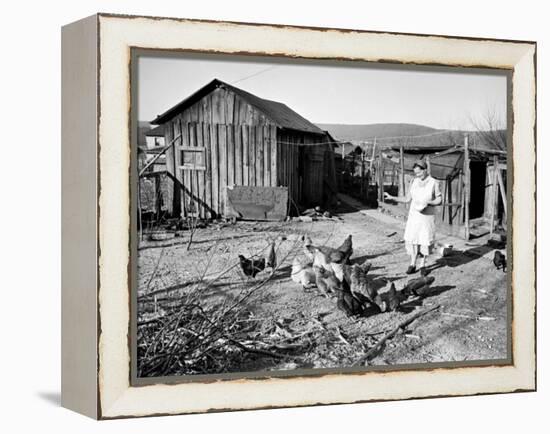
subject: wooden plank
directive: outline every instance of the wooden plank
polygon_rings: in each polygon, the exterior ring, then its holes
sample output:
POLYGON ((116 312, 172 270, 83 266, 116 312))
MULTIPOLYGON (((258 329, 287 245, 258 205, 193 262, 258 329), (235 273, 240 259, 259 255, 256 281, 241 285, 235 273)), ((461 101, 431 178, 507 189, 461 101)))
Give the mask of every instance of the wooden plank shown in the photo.
MULTIPOLYGON (((198 175, 196 170, 189 170, 188 173, 189 173, 191 189, 191 195, 189 199, 189 203, 190 209, 193 209, 196 213, 198 210, 198 175)), ((192 123, 188 124, 189 132, 189 146, 196 149, 196 123, 192 123)))
POLYGON ((251 125, 249 128, 249 184, 253 186, 257 186, 256 179, 256 127, 251 125))
POLYGON ((256 136, 255 134, 256 140, 256 186, 263 186, 263 174, 264 170, 263 165, 263 155, 264 153, 262 136, 263 136, 263 126, 256 126, 256 136))
MULTIPOLYGON (((206 218, 206 212, 205 207, 206 203, 205 184, 205 171, 201 171, 197 171, 198 183, 198 194, 200 206, 199 207, 199 214, 201 218, 206 218)), ((205 159, 206 156, 204 150, 204 139, 203 134, 202 123, 196 123, 196 142, 197 148, 203 148, 203 158, 205 159)))
POLYGON ((243 185, 243 159, 242 148, 241 129, 239 125, 232 125, 235 148, 235 164, 234 169, 235 173, 235 177, 234 181, 236 185, 243 185))
POLYGON ((240 125, 239 127, 241 132, 242 144, 243 157, 242 158, 242 169, 243 173, 242 175, 243 181, 243 185, 250 185, 249 170, 249 151, 250 147, 249 136, 249 129, 248 125, 240 125))
POLYGON ((269 139, 270 143, 271 155, 270 162, 271 160, 271 166, 270 170, 271 176, 270 185, 274 187, 278 186, 277 185, 278 172, 278 152, 277 135, 277 131, 275 126, 270 126, 269 131, 269 139))
POLYGON ((263 148, 264 152, 263 153, 264 158, 263 159, 263 170, 264 174, 263 185, 266 186, 270 186, 271 176, 271 145, 269 135, 269 130, 270 132, 269 126, 265 125, 262 128, 263 148))
MULTIPOLYGON (((176 142, 177 144, 175 148, 175 163, 177 169, 174 174, 177 180, 187 189, 189 184, 188 184, 184 175, 184 173, 179 167, 183 163, 181 155, 181 147, 186 145, 187 134, 183 128, 185 124, 182 125, 180 117, 177 117, 173 119, 174 136, 182 135, 181 140, 176 142)), ((181 215, 185 217, 187 214, 187 207, 188 195, 178 187, 174 193, 174 201, 177 202, 177 207, 181 215)))
POLYGON ((506 194, 503 181, 502 176, 500 169, 497 168, 497 177, 499 188, 500 193, 502 200, 504 209, 504 213, 507 218, 507 201, 506 194))
POLYGON ((220 163, 219 168, 219 176, 220 180, 219 187, 219 192, 220 210, 222 215, 225 216, 226 215, 226 211, 225 207, 226 203, 227 174, 227 129, 226 125, 220 124, 218 132, 219 134, 218 138, 219 142, 219 159, 220 163))
POLYGON ((384 190, 384 164, 382 156, 382 151, 380 148, 378 151, 378 187, 379 185, 378 198, 379 202, 380 202, 384 203, 384 194, 383 196, 384 190))
POLYGON ((226 135, 227 157, 227 185, 230 186, 235 184, 235 144, 233 132, 233 125, 226 125, 226 135))
MULTIPOLYGON (((212 172, 211 149, 211 140, 210 136, 211 130, 208 123, 201 124, 202 130, 203 144, 205 147, 205 157, 206 169, 204 183, 205 181, 205 201, 208 208, 212 209, 212 172)), ((206 218, 211 219, 213 216, 209 209, 207 209, 205 215, 206 218)))
POLYGON ((211 156, 211 166, 212 188, 212 207, 215 213, 219 216, 220 215, 219 196, 219 168, 220 164, 219 159, 219 124, 210 124, 211 156))
POLYGON ((452 199, 453 199, 452 194, 452 178, 448 177, 446 181, 447 195, 447 199, 448 215, 449 213, 448 220, 449 224, 451 225, 453 224, 453 220, 452 207, 453 206, 452 199))

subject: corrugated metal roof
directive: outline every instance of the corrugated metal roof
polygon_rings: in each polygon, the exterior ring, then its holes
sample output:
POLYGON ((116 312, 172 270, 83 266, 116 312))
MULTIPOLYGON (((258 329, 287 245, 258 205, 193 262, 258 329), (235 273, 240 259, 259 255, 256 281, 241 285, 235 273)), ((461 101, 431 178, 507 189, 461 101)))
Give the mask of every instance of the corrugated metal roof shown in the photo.
POLYGON ((324 131, 294 111, 284 104, 275 101, 264 99, 238 88, 216 79, 215 79, 190 96, 155 118, 151 123, 158 125, 163 123, 172 118, 204 97, 217 88, 224 88, 233 92, 260 111, 273 122, 281 128, 317 134, 321 135, 325 135, 324 131))

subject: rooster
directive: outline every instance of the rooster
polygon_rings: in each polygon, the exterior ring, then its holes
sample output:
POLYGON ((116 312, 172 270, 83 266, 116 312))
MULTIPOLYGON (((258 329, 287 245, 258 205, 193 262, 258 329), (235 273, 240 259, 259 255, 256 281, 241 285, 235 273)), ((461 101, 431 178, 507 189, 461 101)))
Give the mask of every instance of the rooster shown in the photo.
POLYGON ((337 250, 343 253, 343 262, 347 264, 351 263, 350 262, 350 258, 353 253, 352 240, 352 236, 350 233, 347 238, 344 241, 336 250, 337 250))
POLYGON ((313 287, 316 283, 316 276, 314 271, 312 267, 308 265, 304 265, 298 258, 294 258, 292 265, 291 274, 291 278, 294 282, 299 283, 305 288, 309 288, 313 287))
POLYGON ((505 273, 507 264, 505 255, 501 252, 497 250, 494 254, 493 261, 494 264, 498 271, 501 267, 504 273, 505 273))
POLYGON ((425 296, 429 293, 430 289, 430 285, 434 282, 435 278, 431 276, 418 277, 420 278, 413 279, 408 282, 403 289, 402 293, 407 296, 410 295, 425 296))
POLYGON ((255 259, 246 259, 243 255, 239 255, 240 266, 242 270, 246 276, 255 278, 257 274, 265 269, 266 262, 265 258, 255 259))

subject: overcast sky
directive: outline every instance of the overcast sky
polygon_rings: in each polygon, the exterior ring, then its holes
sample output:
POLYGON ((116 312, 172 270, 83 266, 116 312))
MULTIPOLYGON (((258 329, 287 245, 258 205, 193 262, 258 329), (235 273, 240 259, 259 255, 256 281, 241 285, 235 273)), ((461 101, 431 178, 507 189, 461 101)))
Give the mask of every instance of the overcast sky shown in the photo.
POLYGON ((463 73, 460 69, 449 70, 440 68, 436 71, 425 68, 382 67, 374 64, 344 62, 316 63, 309 61, 276 60, 272 58, 240 57, 235 62, 235 57, 210 55, 192 55, 186 54, 177 56, 140 56, 138 63, 138 119, 150 121, 215 78, 219 79, 263 98, 282 102, 309 120, 315 123, 365 124, 380 123, 411 123, 445 129, 474 129, 470 119, 477 121, 485 119, 488 110, 501 119, 501 127, 505 127, 506 111, 506 76, 485 71, 463 73))

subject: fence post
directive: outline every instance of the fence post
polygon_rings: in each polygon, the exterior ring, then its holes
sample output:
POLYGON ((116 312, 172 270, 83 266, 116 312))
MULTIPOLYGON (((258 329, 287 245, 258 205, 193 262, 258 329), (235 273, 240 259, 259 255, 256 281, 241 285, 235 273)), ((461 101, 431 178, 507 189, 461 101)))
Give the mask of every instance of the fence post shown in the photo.
POLYGON ((466 240, 469 240, 470 236, 469 218, 470 204, 471 192, 470 177, 470 161, 469 150, 468 135, 464 135, 464 140, 464 200, 465 198, 464 206, 464 236, 466 240))

